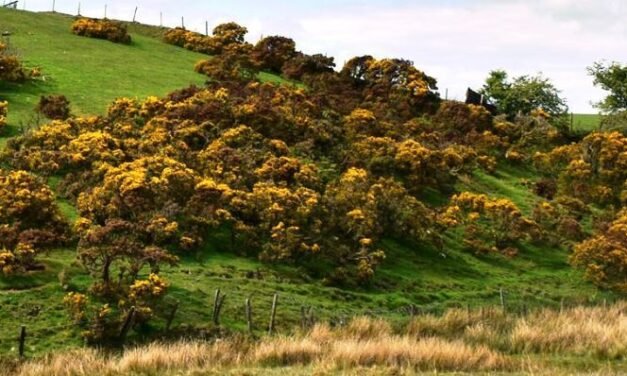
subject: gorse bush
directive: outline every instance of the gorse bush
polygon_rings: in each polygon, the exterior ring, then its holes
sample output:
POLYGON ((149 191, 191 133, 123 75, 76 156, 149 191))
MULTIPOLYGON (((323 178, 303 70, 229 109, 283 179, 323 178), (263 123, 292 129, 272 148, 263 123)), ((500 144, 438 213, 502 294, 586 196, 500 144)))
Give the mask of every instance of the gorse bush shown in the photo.
POLYGON ((15 54, 8 50, 7 46, 4 43, 0 42, 0 81, 15 82, 20 82, 25 80, 30 77, 32 72, 28 72, 23 66, 19 58, 15 54))
POLYGON ((0 101, 0 133, 1 135, 3 130, 7 125, 8 105, 8 101, 0 101))
POLYGON ((55 201, 53 192, 36 177, 24 171, 9 171, 0 170, 0 271, 5 274, 13 274, 34 269, 37 265, 36 256, 42 251, 65 243, 68 239, 68 231, 67 224, 62 220, 55 201))
POLYGON ((128 34, 126 26, 119 22, 103 19, 99 19, 79 18, 72 24, 71 29, 74 34, 87 37, 101 39, 105 39, 115 43, 130 44, 131 42, 131 36, 128 34))
POLYGON ((77 224, 79 258, 97 280, 96 292, 115 295, 110 270, 123 267, 120 279, 129 287, 146 268, 157 274, 161 263, 174 264, 175 254, 201 248, 211 231, 230 231, 231 246, 268 262, 287 262, 304 266, 324 263, 332 268, 322 276, 328 283, 370 282, 387 256, 378 243, 386 236, 397 236, 441 248, 443 227, 464 225, 467 233, 467 244, 477 252, 497 250, 514 256, 517 243, 538 239, 537 225, 524 217, 514 203, 482 197, 480 208, 462 206, 467 216, 443 216, 419 198, 427 188, 449 194, 461 175, 471 173, 481 158, 503 155, 507 147, 516 142, 516 135, 499 136, 505 132, 484 108, 440 100, 435 91, 436 81, 403 59, 352 58, 340 73, 321 73, 318 85, 310 89, 256 82, 253 75, 241 75, 255 62, 227 61, 231 49, 244 48, 245 29, 227 23, 215 29, 213 37, 224 41, 223 53, 196 67, 215 77, 205 89, 191 88, 171 94, 168 98, 150 98, 143 102, 121 98, 112 103, 105 118, 75 118, 46 125, 9 143, 7 159, 12 165, 45 174, 67 173, 60 186, 67 197, 75 201, 81 217, 77 224), (330 175, 322 176, 318 163, 322 158, 333 162, 330 175), (465 220, 478 214, 482 217, 476 224, 465 220), (351 94, 336 100, 332 91, 351 94), (493 153, 487 144, 503 145, 493 153))
POLYGON ((70 104, 68 99, 63 95, 50 95, 48 96, 42 96, 37 106, 36 110, 41 114, 52 120, 65 120, 70 117, 70 104))
POLYGON ((231 22, 229 23, 221 24, 215 27, 211 36, 207 36, 181 28, 170 29, 165 32, 163 38, 165 42, 197 52, 213 55, 219 55, 229 48, 236 46, 250 46, 245 42, 244 38, 248 31, 246 28, 235 23, 231 22))

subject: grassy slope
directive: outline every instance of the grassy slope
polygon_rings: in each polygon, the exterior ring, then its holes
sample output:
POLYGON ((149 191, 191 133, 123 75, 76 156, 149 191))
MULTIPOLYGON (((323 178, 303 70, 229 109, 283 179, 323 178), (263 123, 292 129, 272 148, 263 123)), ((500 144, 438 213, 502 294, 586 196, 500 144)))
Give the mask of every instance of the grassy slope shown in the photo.
MULTIPOLYGON (((448 235, 445 254, 418 244, 408 244, 391 239, 385 240, 382 245, 387 251, 388 257, 373 286, 338 289, 324 286, 320 281, 310 280, 296 268, 262 265, 258 261, 236 256, 227 248, 228 240, 217 234, 215 239, 195 255, 182 260, 180 267, 163 270, 172 283, 171 299, 181 302, 174 325, 207 326, 210 320, 213 290, 220 287, 227 295, 222 321, 231 327, 243 328, 244 298, 252 297, 256 324, 260 331, 265 327, 272 294, 279 291, 278 330, 284 332, 298 321, 301 305, 313 305, 319 318, 340 318, 370 311, 398 319, 403 306, 414 303, 424 309, 441 309, 447 306, 464 305, 480 306, 498 304, 500 287, 504 289, 509 304, 513 307, 556 304, 562 299, 569 301, 599 300, 606 296, 582 280, 582 275, 567 265, 567 250, 529 247, 518 258, 508 259, 498 256, 477 257, 462 250, 459 235, 448 235), (249 277, 259 271, 259 277, 249 277)), ((45 83, 0 87, 0 96, 9 99, 11 110, 10 122, 15 126, 28 119, 39 95, 46 93, 64 93, 69 97, 77 114, 102 113, 110 101, 118 96, 143 97, 150 95, 161 95, 190 83, 202 83, 202 77, 193 73, 190 67, 203 56, 165 45, 144 32, 144 36, 133 34, 135 42, 130 46, 120 46, 108 42, 73 36, 68 32, 70 19, 60 15, 24 13, 0 9, 0 29, 10 29, 14 34, 12 40, 29 66, 41 66, 47 78, 45 83)), ((15 337, 19 323, 27 323, 31 332, 27 352, 35 353, 81 344, 72 328, 50 329, 68 323, 61 302, 64 292, 58 276, 63 271, 70 287, 84 287, 90 283, 74 262, 73 250, 58 250, 45 258, 48 269, 44 272, 15 279, 0 279, 0 353, 15 351, 15 337)), ((512 198, 528 213, 535 199, 524 183, 534 175, 518 168, 504 167, 495 176, 478 173, 465 179, 458 188, 512 198)), ((76 218, 76 212, 68 202, 60 201, 61 210, 70 220, 76 218)), ((280 81, 279 77, 266 75, 262 79, 280 81)), ((53 179, 49 183, 54 188, 57 182, 53 179)))
POLYGON ((150 95, 164 95, 173 90, 193 84, 203 84, 204 78, 192 70, 193 65, 205 56, 162 43, 158 40, 144 35, 132 34, 133 42, 130 46, 117 44, 102 40, 78 37, 70 33, 71 17, 58 14, 39 14, 0 8, 0 29, 11 31, 11 46, 16 49, 27 67, 40 67, 46 80, 19 85, 0 85, 0 97, 10 101, 9 120, 13 135, 21 124, 30 120, 40 95, 58 93, 66 95, 72 104, 74 114, 101 114, 113 99, 124 96, 142 99, 150 95))

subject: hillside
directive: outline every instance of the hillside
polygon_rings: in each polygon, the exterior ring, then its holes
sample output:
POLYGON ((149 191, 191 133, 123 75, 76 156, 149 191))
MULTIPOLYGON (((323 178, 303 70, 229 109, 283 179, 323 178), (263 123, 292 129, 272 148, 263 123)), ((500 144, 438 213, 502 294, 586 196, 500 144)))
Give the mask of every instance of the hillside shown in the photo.
POLYGON ((86 38, 78 38, 69 32, 73 18, 60 14, 26 12, 0 8, 0 29, 11 33, 10 44, 23 59, 25 65, 30 68, 40 67, 43 75, 42 80, 21 84, 5 84, 0 87, 0 97, 7 99, 12 104, 8 120, 13 129, 10 134, 15 134, 19 126, 32 120, 33 110, 42 95, 63 93, 72 103, 72 111, 77 115, 100 114, 113 99, 124 96, 129 97, 144 98, 151 95, 162 96, 173 90, 193 84, 201 85, 205 80, 189 68, 201 59, 202 55, 161 43, 158 39, 136 33, 130 46, 116 44, 105 41, 86 38))
MULTIPOLYGON (((401 323, 410 313, 427 312, 439 313, 450 307, 491 307, 503 304, 509 311, 518 312, 537 307, 598 303, 617 299, 621 295, 596 287, 584 279, 584 272, 569 265, 570 248, 559 243, 522 241, 516 257, 502 253, 473 253, 465 246, 461 228, 453 228, 443 236, 441 245, 386 232, 376 243, 385 253, 385 258, 367 283, 334 284, 320 277, 333 265, 327 260, 299 264, 298 259, 285 262, 263 262, 240 243, 235 243, 231 222, 223 221, 206 236, 201 246, 181 255, 177 266, 161 265, 160 271, 172 283, 166 301, 169 307, 178 302, 172 337, 189 333, 206 335, 216 328, 211 324, 215 289, 226 294, 221 323, 228 330, 243 330, 246 324, 244 302, 249 297, 252 301, 257 334, 265 332, 273 295, 278 292, 277 333, 288 333, 301 322, 302 307, 312 307, 317 319, 338 323, 357 315, 370 314, 401 323)), ((18 136, 22 125, 31 125, 32 110, 41 94, 62 93, 70 99, 76 115, 105 114, 107 106, 117 97, 138 98, 137 109, 148 107, 141 101, 150 96, 161 97, 177 89, 206 81, 206 77, 194 72, 193 65, 207 56, 167 44, 150 35, 154 30, 141 34, 131 31, 133 43, 127 46, 73 35, 69 32, 70 18, 62 15, 26 13, 0 9, 0 29, 11 29, 11 46, 19 51, 27 67, 41 67, 45 81, 0 87, 0 98, 9 100, 9 136, 18 136)), ((58 246, 40 257, 46 269, 9 277, 0 275, 0 327, 8 329, 0 334, 0 353, 15 355, 15 337, 20 323, 27 324, 29 332, 27 354, 37 354, 81 346, 80 330, 69 324, 62 298, 70 291, 86 291, 94 281, 76 261, 76 245, 58 246)), ((474 166, 455 176, 454 183, 444 189, 429 187, 415 195, 435 212, 446 206, 453 192, 471 192, 511 200, 525 217, 531 217, 539 198, 532 190, 533 184, 542 178, 531 165, 500 158, 494 170, 488 171, 474 166)), ((29 132, 7 151, 9 166, 27 166, 29 158, 42 150, 46 152, 42 165, 56 157, 63 168, 32 170, 46 179, 47 185, 60 197, 56 200, 66 220, 73 222, 80 216, 75 197, 84 186, 97 180, 86 165, 95 147, 81 147, 82 158, 74 166, 71 157, 37 144, 29 132)), ((166 152, 196 162, 197 155, 186 149, 172 151, 182 143, 158 144, 158 137, 145 137, 143 123, 128 131, 115 128, 137 115, 126 102, 120 104, 120 115, 99 123, 67 127, 77 132, 73 137, 85 136, 84 129, 93 130, 88 137, 109 127, 114 132, 130 132, 126 140, 116 137, 95 145, 115 145, 125 152, 124 163, 136 157, 134 148, 148 150, 160 157, 166 152), (121 145, 129 139, 138 142, 121 145)), ((302 166, 310 162, 325 176, 311 183, 312 187, 338 179, 342 171, 332 156, 307 156, 309 144, 288 141, 286 155, 304 154, 302 166)), ((234 102, 220 102, 223 98, 212 92, 195 92, 191 98, 222 103, 213 107, 230 115, 237 114, 247 97, 262 96, 256 87, 237 83, 228 87, 234 102)), ((203 111, 186 111, 193 101, 187 97, 158 104, 156 112, 167 117, 171 108, 182 108, 181 113, 192 118, 203 111)), ((155 323, 143 332, 130 334, 132 341, 145 341, 165 326, 170 309, 156 312, 155 323)), ((214 137, 217 130, 212 128, 196 138, 199 129, 181 129, 183 122, 168 118, 179 133, 196 141, 214 137)), ((274 134, 283 124, 264 112, 259 129, 274 134)), ((304 103, 300 89, 286 88, 276 100, 297 98, 284 106, 304 103)), ((262 81, 284 82, 277 74, 261 73, 262 81)), ((196 121, 211 128, 220 121, 210 116, 196 121)), ((141 120, 158 129, 156 115, 150 114, 141 120)), ((112 164, 121 163, 114 152, 102 160, 112 164)), ((586 214, 581 221, 590 230, 591 214, 586 214)), ((130 174, 144 166, 126 165, 130 174)), ((257 149, 245 149, 248 155, 257 155, 257 149)), ((259 153, 259 158, 266 158, 270 148, 259 153)), ((42 127, 43 136, 55 130, 42 127)), ((302 114, 298 113, 291 118, 296 123, 302 114)), ((188 225, 194 230, 202 225, 188 225)))

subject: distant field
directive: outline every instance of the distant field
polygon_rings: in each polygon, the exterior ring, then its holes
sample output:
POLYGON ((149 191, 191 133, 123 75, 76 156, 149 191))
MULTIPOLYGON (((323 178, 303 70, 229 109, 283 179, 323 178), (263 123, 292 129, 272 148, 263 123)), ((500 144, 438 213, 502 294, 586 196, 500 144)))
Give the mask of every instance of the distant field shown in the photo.
POLYGON ((573 121, 573 129, 576 130, 587 131, 591 131, 599 129, 600 119, 600 114, 574 114, 573 121))

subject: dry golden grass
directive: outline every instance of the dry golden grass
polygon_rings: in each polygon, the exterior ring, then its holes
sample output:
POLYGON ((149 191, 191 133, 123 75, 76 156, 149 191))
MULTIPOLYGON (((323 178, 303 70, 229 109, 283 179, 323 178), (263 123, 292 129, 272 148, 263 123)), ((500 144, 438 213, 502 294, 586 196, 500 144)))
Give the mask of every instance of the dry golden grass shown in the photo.
POLYGON ((315 361, 319 361, 323 355, 323 346, 307 338, 282 337, 282 338, 264 340, 255 347, 251 355, 251 363, 266 366, 281 366, 309 364, 315 361))
POLYGON ((172 344, 152 344, 145 347, 128 350, 121 356, 108 359, 94 350, 86 350, 52 356, 46 359, 25 363, 16 374, 22 376, 81 376, 104 375, 153 374, 202 374, 243 367, 279 368, 288 366, 295 367, 307 366, 317 370, 332 370, 353 371, 362 368, 380 367, 396 374, 424 370, 477 371, 509 369, 510 363, 506 357, 484 347, 477 348, 461 343, 432 338, 419 340, 405 336, 384 335, 379 332, 374 332, 379 336, 371 339, 359 338, 344 338, 346 333, 334 333, 335 340, 325 337, 310 338, 306 337, 287 337, 269 338, 248 345, 228 340, 213 343, 183 342, 172 344))
POLYGON ((440 336, 457 338, 461 334, 469 327, 477 325, 489 325, 490 329, 501 331, 506 327, 511 325, 513 318, 509 316, 501 309, 492 309, 467 311, 460 309, 450 309, 442 316, 429 315, 419 316, 412 320, 408 326, 407 331, 410 335, 421 337, 440 336))
POLYGON ((358 366, 383 366, 394 367, 403 369, 458 371, 479 371, 508 369, 509 363, 505 357, 485 347, 472 347, 459 341, 453 342, 435 338, 417 340, 406 337, 388 337, 365 341, 351 340, 340 340, 332 344, 332 348, 329 354, 330 360, 341 369, 349 369, 358 366))
POLYGON ((391 326, 388 322, 381 319, 374 319, 366 317, 357 317, 352 320, 346 327, 341 330, 339 334, 344 338, 349 338, 358 340, 375 339, 388 337, 392 334, 392 330, 391 326))
POLYGON ((425 316, 416 319, 409 325, 406 333, 395 334, 389 324, 380 320, 357 318, 343 328, 333 329, 324 324, 315 325, 308 333, 286 337, 269 337, 258 341, 237 337, 211 342, 180 342, 172 344, 155 343, 147 346, 128 350, 121 356, 107 357, 95 350, 87 349, 49 357, 24 363, 16 369, 0 368, 0 375, 43 376, 74 376, 147 374, 151 375, 258 374, 412 374, 423 371, 468 372, 508 372, 513 370, 523 373, 548 374, 569 374, 538 359, 582 354, 599 360, 597 374, 619 374, 607 360, 625 359, 627 352, 627 303, 622 303, 606 308, 575 308, 560 312, 544 310, 519 318, 500 312, 481 313, 452 310, 441 317, 425 316))
POLYGON ((627 357, 627 303, 621 303, 605 308, 600 307, 592 308, 575 308, 566 310, 562 313, 549 310, 544 310, 530 315, 517 321, 511 333, 511 345, 515 351, 590 354, 598 357, 614 359, 614 358, 627 357))

